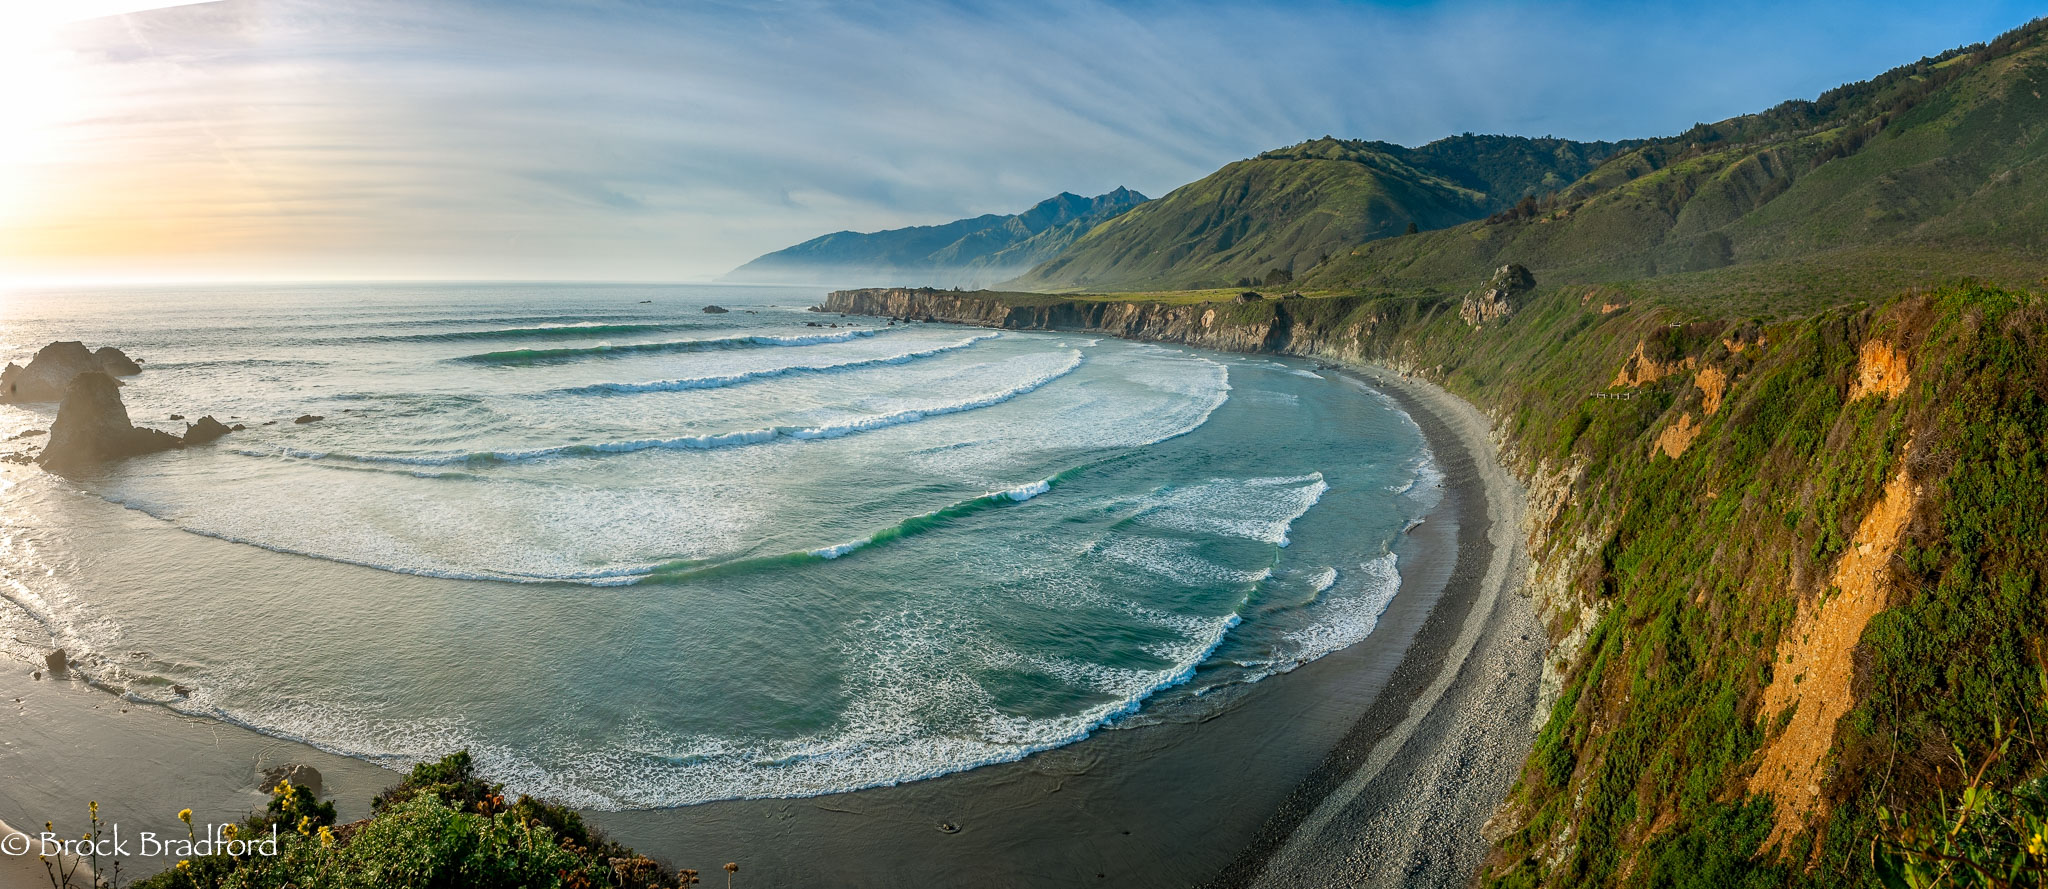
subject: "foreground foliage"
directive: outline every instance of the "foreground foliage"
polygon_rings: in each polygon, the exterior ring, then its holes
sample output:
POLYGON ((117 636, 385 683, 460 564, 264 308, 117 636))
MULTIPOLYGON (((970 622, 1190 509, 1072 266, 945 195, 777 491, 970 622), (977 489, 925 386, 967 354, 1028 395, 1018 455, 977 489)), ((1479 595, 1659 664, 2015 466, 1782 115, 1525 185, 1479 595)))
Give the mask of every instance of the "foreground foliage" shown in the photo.
POLYGON ((572 809, 522 796, 508 803, 501 786, 478 779, 466 751, 416 766, 407 778, 375 799, 372 819, 335 827, 333 808, 288 783, 279 785, 266 814, 246 821, 237 832, 245 836, 268 836, 275 825, 279 836, 278 855, 213 855, 190 860, 137 885, 137 889, 509 889, 592 889, 609 886, 636 889, 689 885, 697 880, 694 871, 671 872, 594 832, 572 809))

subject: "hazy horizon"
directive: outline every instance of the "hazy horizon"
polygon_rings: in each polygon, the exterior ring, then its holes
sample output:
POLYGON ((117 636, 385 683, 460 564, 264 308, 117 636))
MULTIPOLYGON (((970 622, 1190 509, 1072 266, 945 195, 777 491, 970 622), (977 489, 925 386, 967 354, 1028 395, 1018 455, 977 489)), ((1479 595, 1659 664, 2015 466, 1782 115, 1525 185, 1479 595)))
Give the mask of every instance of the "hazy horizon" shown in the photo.
MULTIPOLYGON (((1465 131, 1597 140, 1657 136, 1807 96, 1955 46, 1988 39, 2032 16, 2016 2, 1930 10, 1902 3, 1871 9, 1821 2, 1731 10, 1644 10, 1614 4, 1294 3, 1252 12, 1222 4, 1063 2, 1040 10, 907 0, 862 6, 739 1, 683 8, 623 2, 411 5, 387 1, 218 0, 78 21, 54 21, 50 10, 0 12, 0 66, 15 84, 0 109, 10 133, 0 154, 0 282, 37 283, 387 280, 706 282, 759 255, 835 231, 872 231, 1020 211, 1063 190, 1089 196, 1125 186, 1157 197, 1244 156, 1323 135, 1418 144, 1465 131)), ((142 0, 101 0, 68 16, 156 5, 142 0)))

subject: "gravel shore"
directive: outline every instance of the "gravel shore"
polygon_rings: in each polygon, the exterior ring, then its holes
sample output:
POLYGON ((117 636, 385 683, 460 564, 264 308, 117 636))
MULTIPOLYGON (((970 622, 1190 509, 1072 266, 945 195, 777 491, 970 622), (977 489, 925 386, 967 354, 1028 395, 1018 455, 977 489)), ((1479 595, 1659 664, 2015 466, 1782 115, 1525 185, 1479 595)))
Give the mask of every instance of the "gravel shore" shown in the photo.
POLYGON ((1216 887, 1458 887, 1470 885, 1490 845, 1480 832, 1511 787, 1534 740, 1530 726, 1547 639, 1533 603, 1518 587, 1526 573, 1522 487, 1496 460, 1487 420, 1475 407, 1435 386, 1374 367, 1354 373, 1394 399, 1421 425, 1442 470, 1460 522, 1459 551, 1450 584, 1386 689, 1308 780, 1301 783, 1236 861, 1208 885, 1216 887))

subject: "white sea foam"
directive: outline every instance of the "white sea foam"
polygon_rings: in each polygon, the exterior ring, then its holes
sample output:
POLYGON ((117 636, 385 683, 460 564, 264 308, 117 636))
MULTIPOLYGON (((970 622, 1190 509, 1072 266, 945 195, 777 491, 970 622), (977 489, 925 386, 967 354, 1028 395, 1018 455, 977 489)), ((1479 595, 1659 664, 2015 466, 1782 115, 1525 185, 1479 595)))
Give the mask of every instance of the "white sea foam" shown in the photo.
POLYGON ((1167 490, 1156 504, 1146 509, 1139 520, 1151 526, 1173 530, 1210 533, 1256 540, 1284 547, 1289 545, 1288 534, 1293 523, 1314 507, 1329 487, 1320 472, 1300 476, 1210 480, 1200 484, 1167 490))
MULTIPOLYGON (((1312 624, 1284 635, 1290 649, 1283 652, 1284 669, 1290 669, 1361 641, 1373 632, 1381 615, 1401 586, 1395 554, 1389 553, 1361 564, 1351 588, 1339 595, 1321 599, 1310 611, 1312 624)), ((1333 583, 1335 571, 1330 569, 1333 583)))
POLYGON ((1330 589, 1336 582, 1339 576, 1338 570, 1334 567, 1325 567, 1310 577, 1307 582, 1313 593, 1319 595, 1330 589))
MULTIPOLYGON (((668 438, 556 446, 517 450, 419 456, 353 456, 328 452, 280 448, 272 454, 307 459, 335 459, 362 462, 425 466, 524 462, 578 456, 602 456, 654 450, 706 450, 760 444, 780 440, 806 441, 832 439, 1001 404, 1036 390, 1072 372, 1083 363, 1083 354, 1074 350, 1062 366, 1007 389, 948 403, 903 410, 837 423, 814 426, 784 426, 668 438)), ((260 457, 263 452, 242 451, 260 457)))
POLYGON ((624 394, 683 391, 726 387, 792 375, 840 372, 903 364, 967 348, 977 343, 999 337, 999 332, 972 336, 958 342, 889 356, 836 362, 791 365, 723 375, 634 383, 607 383, 557 390, 566 394, 624 394))

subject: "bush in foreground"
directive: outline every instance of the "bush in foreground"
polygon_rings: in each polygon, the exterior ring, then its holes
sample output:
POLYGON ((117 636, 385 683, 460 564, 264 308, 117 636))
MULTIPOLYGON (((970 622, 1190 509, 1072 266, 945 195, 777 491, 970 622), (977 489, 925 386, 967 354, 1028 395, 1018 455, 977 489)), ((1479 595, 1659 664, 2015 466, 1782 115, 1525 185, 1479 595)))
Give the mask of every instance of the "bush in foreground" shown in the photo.
POLYGON ((529 889, 649 889, 697 883, 695 871, 672 872, 591 830, 572 809, 523 796, 508 804, 502 786, 478 779, 466 750, 416 767, 403 781, 375 798, 372 818, 335 827, 333 808, 289 783, 278 786, 266 815, 249 819, 236 831, 243 836, 269 835, 275 826, 279 837, 275 855, 212 855, 180 862, 176 867, 136 885, 136 889, 529 889))

